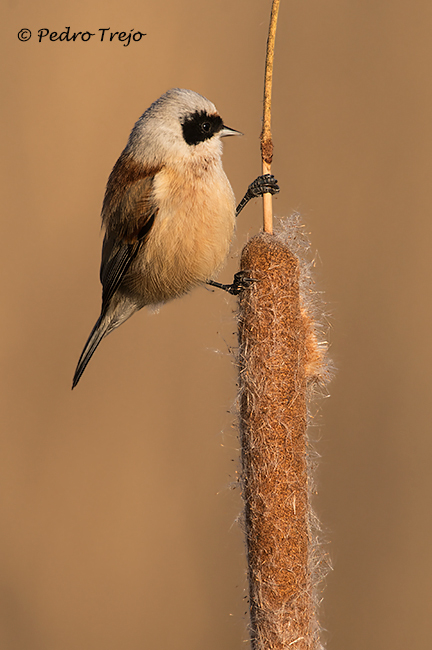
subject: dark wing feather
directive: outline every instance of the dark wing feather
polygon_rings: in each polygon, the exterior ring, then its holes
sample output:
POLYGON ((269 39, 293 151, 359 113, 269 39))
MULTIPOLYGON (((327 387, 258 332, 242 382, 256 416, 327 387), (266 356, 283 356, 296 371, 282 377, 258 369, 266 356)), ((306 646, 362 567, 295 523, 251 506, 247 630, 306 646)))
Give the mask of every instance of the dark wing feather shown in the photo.
POLYGON ((148 234, 154 222, 156 211, 147 220, 137 235, 137 240, 133 243, 118 242, 113 234, 105 236, 103 247, 100 277, 103 288, 102 301, 103 309, 107 306, 121 283, 130 266, 141 248, 145 243, 148 234))
POLYGON ((133 244, 121 244, 114 247, 111 244, 116 242, 110 242, 111 237, 106 242, 113 251, 110 257, 102 267, 100 276, 103 287, 102 300, 103 308, 108 304, 117 290, 123 278, 137 254, 140 246, 140 241, 133 244))

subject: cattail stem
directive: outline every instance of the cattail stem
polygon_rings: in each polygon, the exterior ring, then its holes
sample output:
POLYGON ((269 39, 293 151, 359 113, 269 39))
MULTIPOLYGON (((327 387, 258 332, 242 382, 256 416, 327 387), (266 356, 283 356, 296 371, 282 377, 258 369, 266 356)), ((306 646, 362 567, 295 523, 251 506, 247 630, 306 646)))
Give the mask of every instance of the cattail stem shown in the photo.
MULTIPOLYGON (((263 110, 263 123, 261 137, 262 175, 271 173, 271 165, 273 154, 273 144, 271 130, 271 102, 273 71, 274 53, 276 30, 279 7, 279 0, 273 0, 267 43, 265 71, 263 110)), ((263 195, 263 226, 264 232, 273 233, 272 201, 272 195, 269 193, 263 195)))

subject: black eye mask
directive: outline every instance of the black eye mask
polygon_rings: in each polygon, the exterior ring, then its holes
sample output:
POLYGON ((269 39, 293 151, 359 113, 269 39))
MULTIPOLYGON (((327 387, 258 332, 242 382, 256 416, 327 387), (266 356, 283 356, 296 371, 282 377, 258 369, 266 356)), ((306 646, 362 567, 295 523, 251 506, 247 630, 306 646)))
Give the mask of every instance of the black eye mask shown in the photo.
POLYGON ((223 129, 223 122, 220 116, 216 114, 210 115, 204 111, 197 111, 187 116, 182 123, 183 137, 188 145, 196 145, 199 143, 211 138, 215 134, 219 132, 223 129))

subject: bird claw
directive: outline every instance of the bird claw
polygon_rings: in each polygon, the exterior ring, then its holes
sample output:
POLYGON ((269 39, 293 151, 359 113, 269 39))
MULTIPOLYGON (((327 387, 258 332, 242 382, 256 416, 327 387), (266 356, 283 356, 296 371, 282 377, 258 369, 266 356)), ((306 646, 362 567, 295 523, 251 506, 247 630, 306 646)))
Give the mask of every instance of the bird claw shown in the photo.
POLYGON ((233 295, 239 295, 243 291, 251 287, 257 280, 248 276, 247 271, 239 271, 234 275, 234 279, 233 283, 229 287, 228 292, 233 295))
POLYGON ((281 191, 277 180, 272 174, 265 174, 255 179, 248 187, 248 191, 254 198, 262 196, 264 194, 269 193, 273 195, 281 191))
POLYGON ((251 287, 256 280, 256 279, 248 277, 247 271, 239 271, 234 275, 234 279, 232 284, 222 284, 212 280, 208 280, 207 284, 211 286, 216 287, 225 291, 233 295, 239 295, 243 291, 251 287))

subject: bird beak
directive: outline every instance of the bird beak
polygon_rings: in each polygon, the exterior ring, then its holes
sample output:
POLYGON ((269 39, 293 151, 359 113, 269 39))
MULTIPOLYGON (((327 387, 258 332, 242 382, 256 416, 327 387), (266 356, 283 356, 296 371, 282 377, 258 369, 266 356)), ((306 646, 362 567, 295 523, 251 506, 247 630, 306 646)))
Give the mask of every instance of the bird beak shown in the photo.
POLYGON ((231 136, 239 135, 243 135, 244 134, 224 125, 222 129, 219 133, 220 137, 231 136))

